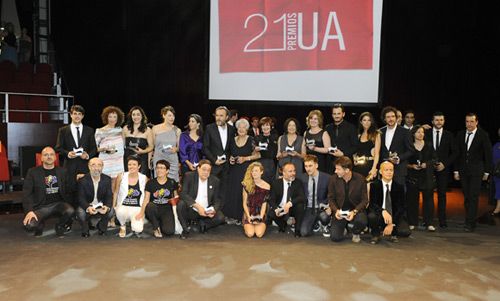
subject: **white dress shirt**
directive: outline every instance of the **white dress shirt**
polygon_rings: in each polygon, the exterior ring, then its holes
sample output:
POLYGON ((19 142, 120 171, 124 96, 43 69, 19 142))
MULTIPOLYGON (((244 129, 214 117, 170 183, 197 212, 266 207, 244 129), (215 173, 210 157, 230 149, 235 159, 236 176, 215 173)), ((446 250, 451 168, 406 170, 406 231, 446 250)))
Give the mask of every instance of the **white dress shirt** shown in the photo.
POLYGON ((83 131, 83 124, 76 125, 72 123, 70 125, 71 132, 74 140, 77 147, 81 147, 78 144, 77 127, 79 128, 80 133, 80 137, 82 137, 83 131))
MULTIPOLYGON (((467 149, 468 151, 470 147, 477 131, 477 128, 475 129, 471 132, 472 134, 470 136, 468 142, 467 149)), ((467 130, 466 130, 464 143, 465 142, 467 141, 467 138, 469 131, 467 130)))
POLYGON ((218 127, 219 135, 220 135, 223 149, 227 149, 226 148, 228 137, 228 127, 227 125, 223 127, 219 126, 216 127, 218 127))
POLYGON ((199 178, 198 185, 198 192, 195 200, 197 204, 198 204, 204 208, 207 208, 208 206, 208 179, 204 181, 203 181, 200 179, 199 178))
POLYGON ((392 143, 392 142, 397 126, 396 126, 392 129, 388 127, 387 127, 386 131, 385 140, 385 145, 388 151, 389 149, 390 151, 390 147, 392 143))
POLYGON ((443 128, 439 129, 433 128, 432 136, 434 149, 436 150, 437 148, 437 142, 439 142, 439 146, 440 144, 441 139, 442 141, 442 137, 444 130, 443 128), (436 133, 439 132, 439 140, 440 141, 436 141, 436 133))
POLYGON ((392 189, 392 179, 390 182, 386 183, 383 179, 382 181, 383 187, 383 200, 382 209, 386 210, 386 200, 387 184, 389 185, 389 193, 392 189))
POLYGON ((288 184, 289 182, 291 186, 291 182, 287 181, 284 178, 283 180, 283 194, 282 199, 279 205, 279 207, 284 207, 287 202, 288 195, 287 194, 289 185, 288 184))

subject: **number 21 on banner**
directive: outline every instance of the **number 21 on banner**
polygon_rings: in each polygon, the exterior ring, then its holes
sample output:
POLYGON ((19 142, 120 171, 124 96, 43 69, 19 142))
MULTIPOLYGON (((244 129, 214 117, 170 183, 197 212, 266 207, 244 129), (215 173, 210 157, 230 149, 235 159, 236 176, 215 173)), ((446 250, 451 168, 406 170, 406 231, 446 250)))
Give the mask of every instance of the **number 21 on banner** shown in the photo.
MULTIPOLYGON (((294 51, 299 48, 303 50, 313 50, 317 48, 318 44, 318 12, 314 12, 313 17, 312 40, 310 45, 304 45, 303 34, 303 13, 285 13, 279 18, 272 22, 276 24, 282 22, 283 24, 283 40, 281 48, 252 48, 251 45, 263 36, 266 32, 268 28, 268 21, 265 15, 258 13, 250 15, 245 19, 244 28, 247 29, 251 19, 256 18, 261 18, 264 22, 262 30, 248 42, 246 44, 243 50, 245 52, 257 52, 280 51, 294 51)), ((320 50, 326 52, 329 40, 338 40, 339 50, 344 51, 346 50, 345 44, 338 18, 336 12, 329 11, 328 18, 320 50), (335 34, 331 34, 332 26, 335 28, 335 34)))

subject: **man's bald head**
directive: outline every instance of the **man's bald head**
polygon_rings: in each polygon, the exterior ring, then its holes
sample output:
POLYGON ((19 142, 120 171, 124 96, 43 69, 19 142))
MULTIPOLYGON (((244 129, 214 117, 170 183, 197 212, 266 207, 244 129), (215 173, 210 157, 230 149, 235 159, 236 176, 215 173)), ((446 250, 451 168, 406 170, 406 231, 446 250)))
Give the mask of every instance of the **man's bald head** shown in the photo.
POLYGON ((382 177, 382 178, 385 182, 389 182, 393 179, 394 171, 394 164, 389 161, 385 161, 380 164, 380 173, 382 177))
POLYGON ((102 172, 103 168, 103 161, 99 158, 95 157, 91 159, 90 159, 88 163, 89 170, 92 177, 97 178, 99 178, 102 172))
POLYGON ((53 169, 55 165, 55 151, 52 147, 48 146, 44 148, 43 148, 41 152, 41 160, 42 164, 45 169, 53 169))

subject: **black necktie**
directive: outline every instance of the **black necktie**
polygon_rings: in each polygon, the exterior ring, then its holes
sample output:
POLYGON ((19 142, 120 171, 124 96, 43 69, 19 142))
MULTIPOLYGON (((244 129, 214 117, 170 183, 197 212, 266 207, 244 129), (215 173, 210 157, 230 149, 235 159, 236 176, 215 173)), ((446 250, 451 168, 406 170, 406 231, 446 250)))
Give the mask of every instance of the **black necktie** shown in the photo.
POLYGON ((291 182, 287 182, 288 185, 287 192, 286 202, 290 202, 289 201, 291 202, 291 182))
POLYGON ((385 199, 385 209, 392 217, 392 202, 390 193, 390 189, 389 184, 386 184, 386 188, 385 199))
POLYGON ((76 127, 77 133, 77 148, 81 147, 80 146, 81 140, 81 136, 79 127, 76 127))
POLYGON ((435 149, 437 150, 439 147, 439 135, 440 131, 438 131, 440 130, 436 131, 436 141, 435 145, 436 145, 435 149))
POLYGON ((316 211, 316 199, 315 201, 316 195, 316 183, 314 177, 312 177, 312 183, 313 181, 312 190, 312 203, 313 213, 317 212, 316 211))
POLYGON ((469 144, 469 139, 472 133, 473 132, 467 132, 467 136, 465 144, 466 144, 466 149, 468 152, 469 144))

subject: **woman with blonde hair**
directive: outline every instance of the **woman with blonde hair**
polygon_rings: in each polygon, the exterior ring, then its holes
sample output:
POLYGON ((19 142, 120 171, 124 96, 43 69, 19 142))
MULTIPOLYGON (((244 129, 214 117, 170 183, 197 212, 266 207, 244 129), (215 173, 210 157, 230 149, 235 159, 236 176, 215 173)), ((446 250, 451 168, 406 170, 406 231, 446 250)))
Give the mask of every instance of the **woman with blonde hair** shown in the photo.
POLYGON ((270 185, 261 178, 264 172, 264 166, 259 162, 252 162, 247 169, 243 181, 241 182, 243 186, 242 196, 243 200, 243 208, 244 212, 242 220, 245 233, 247 237, 252 238, 254 235, 260 238, 265 234, 266 228, 265 216, 267 208, 267 201, 269 197, 270 185))
POLYGON ((321 111, 317 110, 313 110, 309 112, 306 121, 308 128, 304 133, 304 141, 306 148, 306 154, 315 155, 318 159, 318 166, 319 170, 324 172, 331 173, 328 169, 327 162, 327 158, 331 148, 331 140, 328 132, 323 129, 323 115, 321 111))

